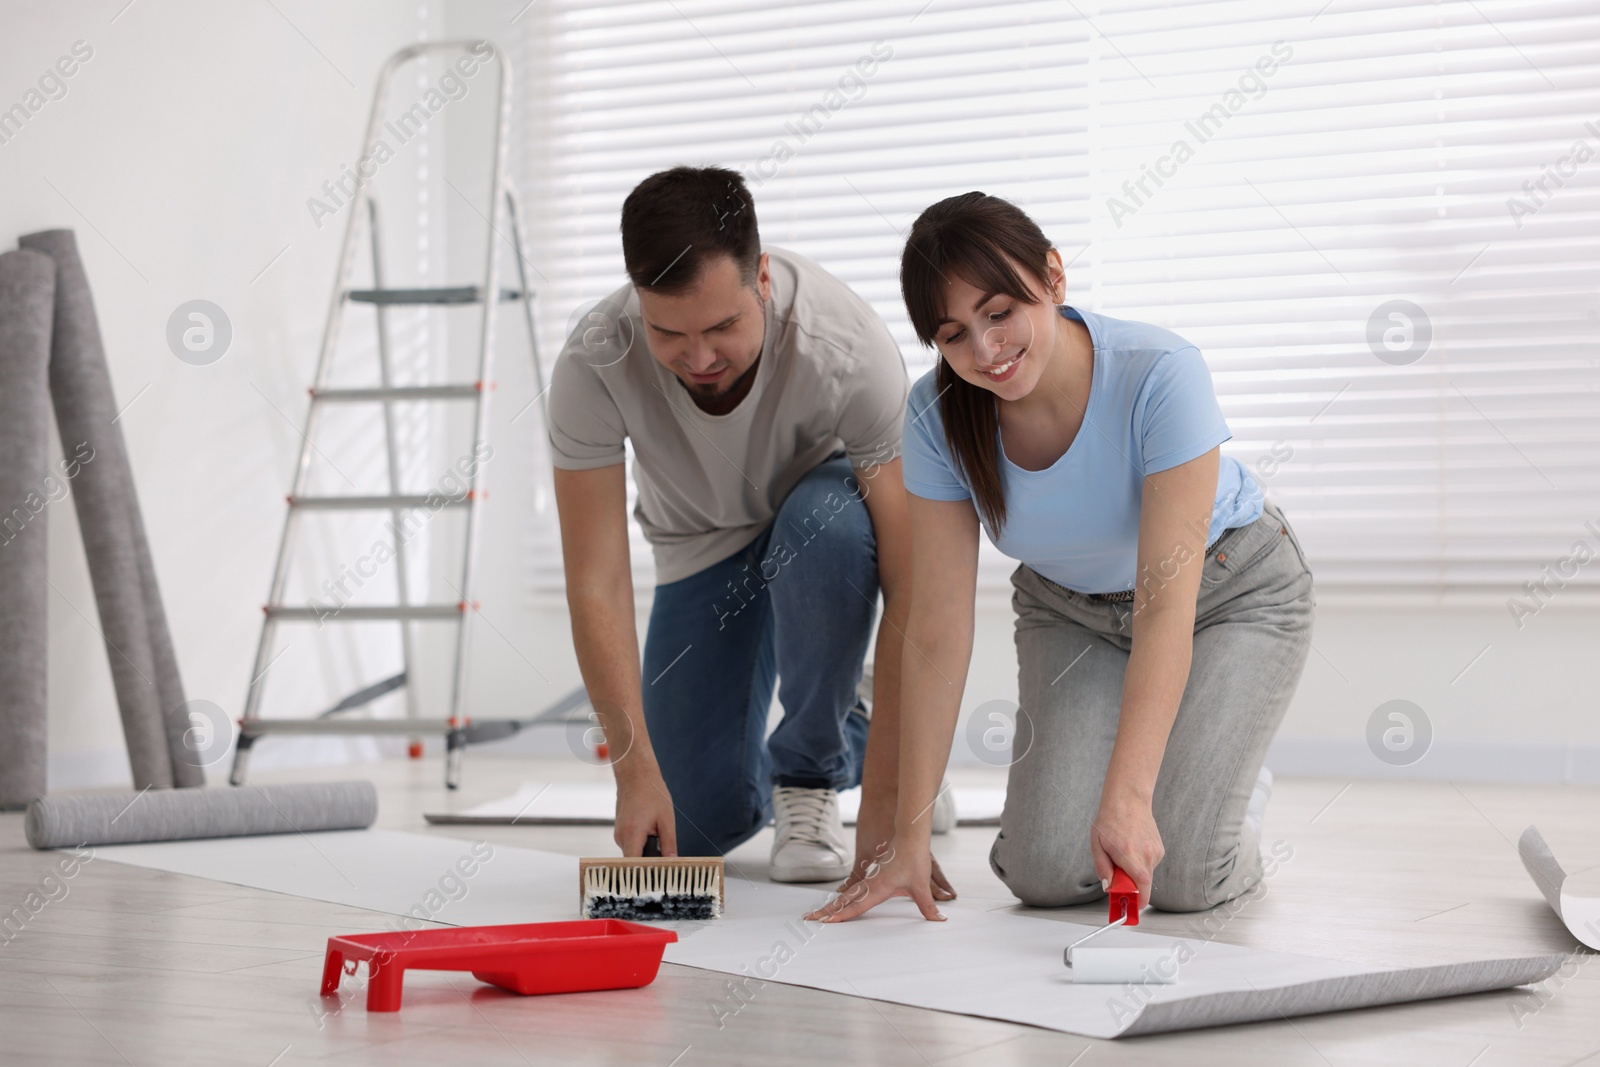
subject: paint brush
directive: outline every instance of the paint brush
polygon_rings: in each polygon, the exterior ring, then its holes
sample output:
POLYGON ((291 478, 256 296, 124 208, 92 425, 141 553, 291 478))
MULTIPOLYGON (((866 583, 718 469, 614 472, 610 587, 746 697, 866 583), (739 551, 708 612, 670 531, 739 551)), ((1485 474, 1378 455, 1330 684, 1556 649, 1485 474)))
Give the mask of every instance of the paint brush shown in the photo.
POLYGON ((635 921, 659 921, 718 918, 722 914, 724 899, 724 860, 720 857, 661 857, 658 837, 649 836, 642 857, 586 858, 579 859, 580 911, 584 918, 611 918, 635 921))

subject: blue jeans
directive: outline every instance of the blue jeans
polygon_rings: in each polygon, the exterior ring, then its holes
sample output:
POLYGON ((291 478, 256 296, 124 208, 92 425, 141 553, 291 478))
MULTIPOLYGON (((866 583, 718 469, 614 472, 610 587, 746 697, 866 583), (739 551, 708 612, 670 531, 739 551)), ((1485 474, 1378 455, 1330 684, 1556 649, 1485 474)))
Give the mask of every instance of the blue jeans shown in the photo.
POLYGON ((720 855, 752 837, 770 820, 772 785, 849 788, 859 784, 869 722, 856 694, 874 622, 878 589, 875 537, 848 460, 835 454, 803 477, 779 508, 773 522, 746 548, 698 573, 656 588, 643 654, 643 712, 653 748, 677 813, 677 843, 681 855, 720 855), (775 684, 783 711, 782 721, 768 740, 765 729, 775 684))

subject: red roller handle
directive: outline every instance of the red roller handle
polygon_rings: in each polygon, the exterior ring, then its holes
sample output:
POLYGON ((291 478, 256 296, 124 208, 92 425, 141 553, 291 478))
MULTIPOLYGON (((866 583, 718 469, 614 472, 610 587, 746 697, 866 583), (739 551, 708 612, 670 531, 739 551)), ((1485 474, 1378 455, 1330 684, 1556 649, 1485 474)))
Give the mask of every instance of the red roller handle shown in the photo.
POLYGON ((1126 926, 1138 926, 1140 905, 1138 890, 1132 878, 1119 867, 1114 867, 1112 879, 1108 890, 1109 912, 1109 921, 1114 923, 1126 915, 1126 926))

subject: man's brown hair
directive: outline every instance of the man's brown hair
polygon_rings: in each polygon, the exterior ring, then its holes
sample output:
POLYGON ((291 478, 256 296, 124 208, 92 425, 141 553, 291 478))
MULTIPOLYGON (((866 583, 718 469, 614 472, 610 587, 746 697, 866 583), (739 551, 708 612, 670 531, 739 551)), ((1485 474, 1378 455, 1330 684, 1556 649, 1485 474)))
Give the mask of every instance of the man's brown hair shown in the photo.
POLYGON ((635 287, 669 295, 680 294, 692 285, 709 262, 719 255, 731 255, 745 284, 754 285, 761 249, 753 200, 740 174, 724 168, 678 166, 647 177, 630 192, 621 209, 621 229, 625 268, 635 287))

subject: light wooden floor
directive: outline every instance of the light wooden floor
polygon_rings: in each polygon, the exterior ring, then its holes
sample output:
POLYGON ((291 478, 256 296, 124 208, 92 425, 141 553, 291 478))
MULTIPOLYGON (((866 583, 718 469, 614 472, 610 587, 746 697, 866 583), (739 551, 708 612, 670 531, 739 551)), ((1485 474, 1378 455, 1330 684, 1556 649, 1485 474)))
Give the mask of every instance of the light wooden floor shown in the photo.
MULTIPOLYGON (((959 1065, 1055 1064, 1432 1065, 1451 1067, 1600 1063, 1600 968, 1584 959, 1573 978, 1537 989, 1110 1043, 770 983, 720 1030, 709 1005, 725 997, 725 976, 667 964, 653 986, 632 991, 521 999, 460 976, 421 972, 406 976, 405 1008, 397 1015, 367 1016, 359 997, 326 1018, 316 991, 327 936, 383 928, 381 914, 91 860, 8 944, 0 945, 0 1064, 231 1064, 279 1067, 308 1062, 407 1064, 619 1064, 682 1067, 698 1064, 959 1065)), ((1267 836, 1294 849, 1262 897, 1222 924, 1220 941, 1395 964, 1575 949, 1522 870, 1513 842, 1529 822, 1537 822, 1576 880, 1600 880, 1600 789, 1280 780, 1268 812, 1267 836)), ((446 805, 465 806, 511 792, 521 780, 576 779, 595 772, 579 765, 481 757, 470 760, 463 792, 445 800, 437 761, 401 762, 257 777, 258 782, 365 776, 381 785, 381 826, 580 854, 608 853, 609 828, 426 828, 419 813, 446 805)), ((936 840, 936 849, 965 900, 1001 906, 1011 899, 985 865, 993 830, 973 828, 936 840)), ((57 857, 25 848, 21 815, 0 815, 0 903, 7 912, 38 885, 57 857)), ((770 830, 734 855, 745 870, 764 870, 770 830)), ((1151 928, 1187 930, 1197 917, 1150 914, 1151 928)), ((1057 915, 1089 922, 1101 910, 1086 907, 1057 915)))

